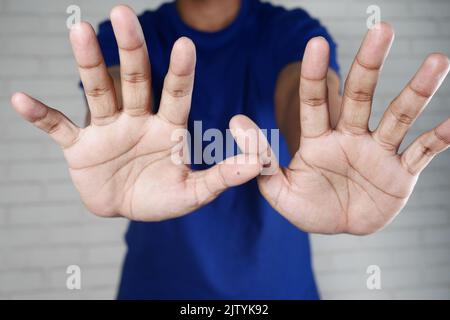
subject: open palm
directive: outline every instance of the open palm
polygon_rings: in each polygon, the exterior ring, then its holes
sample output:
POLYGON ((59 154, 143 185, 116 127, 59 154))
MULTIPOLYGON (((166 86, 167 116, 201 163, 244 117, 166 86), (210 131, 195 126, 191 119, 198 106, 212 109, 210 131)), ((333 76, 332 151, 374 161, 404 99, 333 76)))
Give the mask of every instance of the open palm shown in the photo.
POLYGON ((94 31, 90 25, 83 23, 73 27, 71 31, 71 41, 91 113, 91 125, 84 129, 78 128, 61 113, 22 93, 13 95, 12 102, 17 111, 26 119, 45 131, 63 147, 73 181, 84 203, 93 213, 103 216, 124 216, 135 220, 154 221, 177 217, 189 212, 211 201, 228 187, 241 184, 257 176, 261 169, 257 155, 242 154, 235 157, 247 157, 245 162, 235 158, 228 159, 205 171, 192 171, 185 161, 188 156, 184 138, 190 106, 194 79, 195 59, 195 48, 190 40, 182 38, 175 43, 158 113, 152 113, 151 100, 150 66, 144 37, 136 15, 128 7, 118 6, 111 12, 111 19, 119 48, 121 74, 123 109, 119 108, 112 80, 107 71, 94 31))
POLYGON ((275 209, 304 231, 331 234, 335 233, 370 234, 387 225, 403 207, 410 196, 419 174, 434 155, 448 147, 450 143, 450 119, 421 136, 402 153, 398 155, 398 148, 410 126, 438 88, 449 69, 448 58, 441 54, 433 54, 428 57, 414 77, 387 109, 377 129, 373 132, 369 131, 368 124, 373 96, 379 73, 393 39, 393 33, 389 25, 382 23, 368 33, 354 61, 345 85, 341 116, 335 129, 330 126, 327 98, 327 87, 326 78, 329 50, 328 45, 323 38, 315 38, 309 42, 302 63, 300 86, 300 113, 301 131, 300 146, 288 168, 279 168, 274 158, 272 166, 273 174, 260 176, 258 182, 262 193, 275 209))

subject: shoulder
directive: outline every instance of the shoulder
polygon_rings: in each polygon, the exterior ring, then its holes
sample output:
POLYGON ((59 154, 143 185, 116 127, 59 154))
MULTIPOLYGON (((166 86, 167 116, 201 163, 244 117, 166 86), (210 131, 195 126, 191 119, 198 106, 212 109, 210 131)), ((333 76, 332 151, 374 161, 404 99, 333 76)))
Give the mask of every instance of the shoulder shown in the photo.
POLYGON ((333 40, 326 29, 319 20, 311 16, 307 11, 302 8, 287 9, 287 8, 269 3, 256 0, 258 4, 258 10, 256 10, 256 16, 258 28, 260 32, 260 38, 264 45, 280 50, 281 49, 286 50, 286 46, 294 47, 298 50, 304 48, 308 40, 316 36, 324 36, 328 41, 333 43, 333 40))
POLYGON ((339 68, 337 61, 336 44, 333 38, 328 31, 319 20, 313 17, 305 10, 301 8, 289 9, 268 3, 255 0, 258 4, 257 16, 259 28, 261 30, 260 41, 261 45, 268 49, 271 58, 273 59, 276 70, 280 70, 290 63, 300 61, 307 43, 312 37, 322 36, 327 40, 330 46, 330 65, 334 70, 338 72, 339 68))

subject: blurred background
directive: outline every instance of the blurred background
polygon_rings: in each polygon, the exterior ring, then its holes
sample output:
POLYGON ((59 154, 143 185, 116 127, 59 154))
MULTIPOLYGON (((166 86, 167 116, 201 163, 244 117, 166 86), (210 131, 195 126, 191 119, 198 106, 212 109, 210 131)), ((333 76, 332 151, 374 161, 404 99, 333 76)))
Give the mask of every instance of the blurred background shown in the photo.
MULTIPOLYGON (((66 12, 67 7, 74 4, 80 6, 82 18, 95 26, 107 17, 118 0, 28 0, 0 0, 0 299, 47 299, 51 298, 74 299, 111 299, 115 297, 125 248, 123 238, 127 223, 124 219, 99 219, 88 213, 83 207, 71 183, 61 151, 43 134, 19 118, 10 107, 9 96, 16 91, 25 91, 63 111, 79 125, 83 124, 85 108, 82 96, 77 86, 78 78, 69 43, 66 21, 69 16, 66 12), (66 268, 70 265, 80 265, 82 272, 82 289, 71 291, 66 288, 66 268)), ((450 299, 450 151, 436 158, 424 172, 407 206, 394 222, 384 230, 372 236, 358 237, 344 235, 330 236, 312 235, 314 266, 322 297, 326 299, 450 299), (370 290, 366 288, 367 268, 371 264, 381 268, 381 290, 370 290)), ((428 53, 438 50, 450 56, 450 0, 369 0, 313 0, 307 1, 275 0, 271 2, 289 7, 302 7, 320 19, 334 37, 339 46, 338 55, 344 77, 366 30, 367 7, 374 4, 380 7, 382 20, 392 23, 396 31, 396 40, 382 73, 375 100, 372 128, 376 125, 383 110, 412 76, 428 53)), ((450 79, 447 79, 425 112, 413 127, 406 142, 450 116, 450 79)), ((138 12, 159 6, 160 0, 120 1, 130 5, 138 12)))

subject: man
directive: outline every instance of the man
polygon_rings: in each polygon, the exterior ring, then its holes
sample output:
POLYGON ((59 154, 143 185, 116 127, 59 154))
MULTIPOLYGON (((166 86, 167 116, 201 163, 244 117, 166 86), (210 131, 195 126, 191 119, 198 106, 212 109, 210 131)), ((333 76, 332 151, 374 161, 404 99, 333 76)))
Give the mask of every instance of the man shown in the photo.
POLYGON ((63 148, 73 181, 87 207, 95 214, 106 217, 123 216, 132 220, 126 238, 128 246, 119 293, 121 299, 145 298, 150 299, 317 299, 318 295, 312 271, 307 231, 330 234, 343 233, 363 235, 372 233, 387 225, 404 206, 412 191, 418 176, 434 155, 448 147, 450 142, 450 119, 421 136, 399 155, 398 148, 411 125, 436 91, 449 70, 449 60, 442 54, 431 54, 406 87, 388 107, 377 129, 370 133, 368 125, 372 100, 379 73, 393 40, 393 30, 384 22, 369 30, 349 72, 341 99, 335 45, 325 28, 301 9, 290 11, 256 0, 179 0, 137 17, 129 7, 119 6, 113 9, 110 21, 101 25, 97 39, 92 27, 85 23, 73 26, 70 37, 90 110, 91 125, 84 129, 78 128, 59 112, 22 93, 12 96, 13 106, 24 118, 50 134, 63 148), (201 120, 204 129, 213 128, 226 129, 230 125, 242 153, 235 158, 210 166, 203 164, 190 167, 173 161, 173 151, 178 142, 171 139, 173 131, 187 127, 192 131, 193 120, 201 120), (265 129, 281 128, 279 165, 263 135, 257 136, 258 150, 250 150, 241 129, 258 130, 258 126, 265 129), (259 174, 268 167, 272 170, 270 175, 259 174), (152 63, 150 67, 147 45, 152 63))

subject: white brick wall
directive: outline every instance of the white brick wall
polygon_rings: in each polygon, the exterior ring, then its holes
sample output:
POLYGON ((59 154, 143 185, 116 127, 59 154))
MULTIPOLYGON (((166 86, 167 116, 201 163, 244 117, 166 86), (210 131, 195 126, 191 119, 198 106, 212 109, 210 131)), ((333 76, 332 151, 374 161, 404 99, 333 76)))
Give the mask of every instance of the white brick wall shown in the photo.
MULTIPOLYGON (((18 118, 9 107, 9 95, 16 90, 25 90, 65 112, 78 123, 82 123, 85 108, 77 86, 78 76, 72 59, 65 26, 66 9, 69 4, 78 4, 82 9, 82 17, 95 25, 106 17, 117 0, 46 0, 36 1, 14 0, 0 0, 0 298, 65 298, 70 299, 89 298, 114 298, 124 251, 123 239, 126 221, 119 219, 103 219, 92 217, 82 206, 71 184, 59 149, 42 134, 18 118), (76 292, 65 290, 66 267, 72 264, 79 264, 83 271, 83 289, 76 292)), ((366 237, 338 236, 312 236, 315 270, 323 298, 450 298, 450 153, 447 152, 432 163, 424 173, 407 207, 393 224, 378 234, 366 237), (382 290, 369 291, 365 286, 367 265, 378 264, 382 271, 382 290)), ((377 93, 372 126, 376 124, 383 109, 415 71, 428 52, 440 50, 450 56, 450 1, 389 0, 317 0, 311 1, 275 0, 289 7, 302 6, 321 19, 337 40, 343 74, 347 71, 365 29, 367 5, 374 4, 380 5, 382 19, 392 22, 396 30, 396 41, 385 67, 377 93)), ((450 115, 450 81, 448 79, 407 138, 408 142, 420 132, 432 127, 450 115)), ((121 2, 130 3, 137 11, 158 6, 161 1, 136 0, 121 2)))

